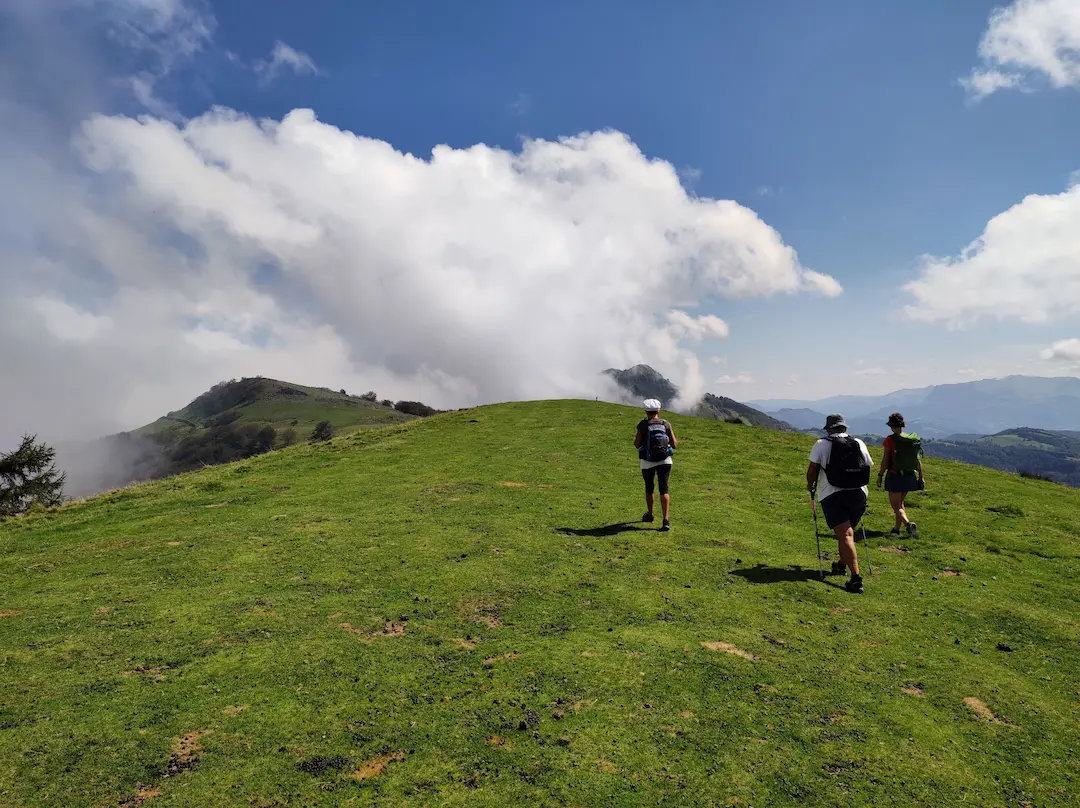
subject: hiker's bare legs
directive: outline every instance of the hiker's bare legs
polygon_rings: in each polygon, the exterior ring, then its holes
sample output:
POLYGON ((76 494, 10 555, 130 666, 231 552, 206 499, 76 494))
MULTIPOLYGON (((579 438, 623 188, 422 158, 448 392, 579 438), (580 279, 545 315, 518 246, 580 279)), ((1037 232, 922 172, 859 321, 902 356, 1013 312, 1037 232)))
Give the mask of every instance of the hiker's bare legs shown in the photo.
MULTIPOLYGON (((651 493, 647 493, 645 496, 647 507, 647 511, 650 515, 653 513, 654 501, 654 495, 651 493)), ((665 511, 666 514, 666 508, 665 511)))
MULTIPOLYGON (((664 520, 669 519, 670 494, 664 492, 661 496, 662 515, 664 520)), ((650 512, 651 510, 651 496, 650 498, 650 512)))
POLYGON ((905 492, 889 492, 889 498, 890 504, 894 511, 896 523, 894 527, 898 530, 909 523, 904 506, 904 502, 906 494, 905 492))
POLYGON ((844 522, 834 528, 834 533, 838 543, 839 554, 842 562, 847 565, 853 575, 859 575, 858 564, 854 538, 854 530, 849 522, 844 522))

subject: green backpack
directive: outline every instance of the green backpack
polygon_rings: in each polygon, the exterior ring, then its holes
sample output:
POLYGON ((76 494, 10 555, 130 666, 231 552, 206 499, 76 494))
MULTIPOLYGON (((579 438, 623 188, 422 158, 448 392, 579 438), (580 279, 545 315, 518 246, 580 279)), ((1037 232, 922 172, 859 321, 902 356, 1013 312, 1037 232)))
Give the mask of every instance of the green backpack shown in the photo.
POLYGON ((922 453, 922 447, 921 440, 916 433, 902 433, 894 436, 894 452, 892 464, 892 470, 901 473, 913 472, 917 471, 919 464, 919 458, 922 453))

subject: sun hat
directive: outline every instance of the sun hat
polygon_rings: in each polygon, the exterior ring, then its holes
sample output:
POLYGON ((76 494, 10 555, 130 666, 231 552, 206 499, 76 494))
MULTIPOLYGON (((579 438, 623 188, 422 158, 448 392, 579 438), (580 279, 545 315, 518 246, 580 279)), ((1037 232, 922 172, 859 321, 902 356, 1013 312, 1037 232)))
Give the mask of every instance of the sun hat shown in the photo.
POLYGON ((661 408, 661 402, 656 399, 651 398, 644 400, 643 405, 645 412, 658 412, 661 408))
POLYGON ((841 414, 831 414, 826 417, 825 431, 831 431, 838 428, 848 429, 844 418, 841 414))

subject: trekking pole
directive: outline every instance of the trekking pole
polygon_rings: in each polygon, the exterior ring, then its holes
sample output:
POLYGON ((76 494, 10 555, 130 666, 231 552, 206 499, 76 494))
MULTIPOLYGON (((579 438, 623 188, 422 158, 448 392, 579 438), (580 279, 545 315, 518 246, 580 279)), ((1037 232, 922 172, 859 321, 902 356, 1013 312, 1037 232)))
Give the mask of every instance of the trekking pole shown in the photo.
POLYGON ((819 570, 819 578, 824 579, 824 574, 822 566, 822 560, 820 542, 820 537, 818 527, 816 502, 814 498, 814 493, 810 492, 810 498, 812 509, 814 526, 815 538, 817 546, 817 558, 819 570))
POLYGON ((868 574, 872 575, 872 568, 865 530, 865 524, 860 525, 862 532, 862 536, 864 544, 864 554, 867 564, 868 574))

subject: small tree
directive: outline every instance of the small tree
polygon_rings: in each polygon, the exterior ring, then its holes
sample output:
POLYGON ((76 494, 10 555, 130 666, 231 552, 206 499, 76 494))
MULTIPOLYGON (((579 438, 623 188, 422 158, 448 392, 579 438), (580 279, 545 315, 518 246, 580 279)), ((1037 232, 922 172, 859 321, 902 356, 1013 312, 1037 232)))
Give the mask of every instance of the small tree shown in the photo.
POLYGON ((368 392, 359 397, 363 400, 374 403, 378 400, 376 392, 372 391, 368 391, 368 392))
POLYGON ((255 448, 260 453, 271 451, 274 447, 274 445, 277 435, 275 428, 271 425, 267 425, 260 429, 255 438, 255 448))
POLYGON ((50 507, 63 503, 63 487, 67 476, 54 468, 55 450, 43 443, 37 441, 36 436, 25 435, 19 447, 9 454, 0 454, 0 518, 22 514, 34 504, 50 507))
POLYGON ((295 429, 289 428, 280 434, 280 442, 283 447, 287 447, 292 445, 296 442, 297 434, 295 429))
POLYGON ((324 420, 318 423, 313 430, 309 441, 313 442, 326 441, 332 437, 333 433, 332 427, 329 421, 324 420))

